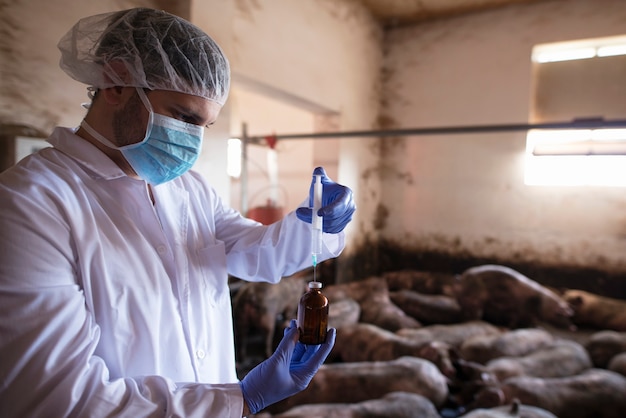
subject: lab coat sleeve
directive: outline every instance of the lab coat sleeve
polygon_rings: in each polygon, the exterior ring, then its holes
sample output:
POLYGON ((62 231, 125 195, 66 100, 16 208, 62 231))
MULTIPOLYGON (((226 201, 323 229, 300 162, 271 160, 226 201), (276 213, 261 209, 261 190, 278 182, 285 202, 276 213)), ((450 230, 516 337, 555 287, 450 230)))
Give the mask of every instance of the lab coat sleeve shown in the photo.
POLYGON ((75 268, 77 253, 72 247, 71 232, 62 214, 64 210, 54 204, 55 196, 46 196, 47 190, 31 190, 27 193, 7 192, 4 181, 0 184, 0 417, 57 416, 101 417, 105 416, 128 417, 198 416, 241 417, 244 404, 238 383, 213 385, 194 383, 174 382, 160 376, 137 376, 110 380, 105 362, 94 354, 100 335, 100 330, 86 306, 85 299, 79 285, 75 268))
MULTIPOLYGON (((226 243, 228 269, 229 273, 239 278, 250 281, 264 281, 275 283, 283 277, 291 275, 299 271, 312 266, 311 247, 311 225, 298 219, 294 211, 288 213, 282 220, 266 226, 242 217, 239 213, 226 207, 220 201, 216 208, 216 225, 217 237, 226 243)), ((322 255, 317 257, 319 262, 339 256, 344 248, 345 244, 345 232, 335 234, 323 233, 323 248, 322 255)), ((302 206, 307 203, 303 201, 302 206)))

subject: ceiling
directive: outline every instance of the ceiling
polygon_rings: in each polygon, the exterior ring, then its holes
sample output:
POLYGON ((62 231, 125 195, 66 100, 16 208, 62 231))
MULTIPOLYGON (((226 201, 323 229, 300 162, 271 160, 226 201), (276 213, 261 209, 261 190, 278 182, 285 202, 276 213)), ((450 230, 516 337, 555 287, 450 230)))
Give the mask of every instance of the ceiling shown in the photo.
POLYGON ((382 24, 386 27, 409 25, 429 20, 497 8, 513 4, 534 2, 539 0, 357 0, 363 3, 382 24))

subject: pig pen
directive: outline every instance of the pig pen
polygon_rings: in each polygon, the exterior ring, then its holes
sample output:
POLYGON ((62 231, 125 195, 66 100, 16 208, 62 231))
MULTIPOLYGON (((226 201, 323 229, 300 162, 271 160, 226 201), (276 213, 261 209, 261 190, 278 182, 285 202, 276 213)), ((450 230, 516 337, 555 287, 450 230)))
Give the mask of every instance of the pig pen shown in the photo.
MULTIPOLYGON (((331 304, 329 324, 338 330, 335 347, 307 389, 258 413, 257 417, 464 417, 626 417, 626 301, 598 295, 581 289, 551 289, 509 267, 498 265, 480 265, 455 274, 413 270, 391 271, 354 282, 325 285, 323 290, 331 304)), ((233 309, 240 378, 278 345, 286 321, 293 318, 302 287, 312 277, 306 271, 270 287, 238 282, 233 288, 233 309)))

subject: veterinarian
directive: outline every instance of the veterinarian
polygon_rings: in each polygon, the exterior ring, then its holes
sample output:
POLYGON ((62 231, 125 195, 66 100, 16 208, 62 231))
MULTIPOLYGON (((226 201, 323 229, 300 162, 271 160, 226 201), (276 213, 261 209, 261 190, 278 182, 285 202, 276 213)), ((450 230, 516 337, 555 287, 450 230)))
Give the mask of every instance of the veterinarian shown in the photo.
MULTIPOLYGON (((190 170, 199 155, 204 131, 215 122, 229 92, 229 63, 218 46, 207 34, 181 18, 156 10, 141 8, 83 18, 59 42, 62 69, 74 79, 89 86, 91 104, 77 129, 57 127, 47 141, 53 146, 30 156, 0 175, 0 417, 76 416, 171 417, 237 417, 258 411, 305 388, 334 345, 335 329, 331 329, 326 344, 311 347, 297 343, 298 330, 292 323, 274 354, 239 381, 236 376, 228 273, 246 280, 272 282, 310 266, 310 209, 300 208, 273 225, 265 226, 245 218, 222 202, 212 187, 198 174, 190 170)), ((344 245, 343 230, 355 211, 351 190, 331 181, 320 167, 314 172, 323 174, 324 259, 338 256, 344 245)))

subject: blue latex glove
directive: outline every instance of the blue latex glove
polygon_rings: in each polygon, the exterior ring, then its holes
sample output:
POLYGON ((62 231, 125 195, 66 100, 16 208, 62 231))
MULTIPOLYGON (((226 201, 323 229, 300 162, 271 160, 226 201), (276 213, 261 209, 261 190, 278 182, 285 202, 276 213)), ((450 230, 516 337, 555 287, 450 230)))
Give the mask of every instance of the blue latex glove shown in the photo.
POLYGON ((340 233, 351 220, 356 208, 353 198, 352 189, 334 182, 327 176, 323 167, 316 167, 313 173, 313 177, 309 193, 309 208, 300 207, 296 210, 296 214, 299 219, 308 223, 312 223, 312 212, 315 175, 322 175, 321 181, 323 185, 322 201, 322 205, 317 215, 323 217, 323 224, 322 228, 323 232, 332 233, 340 233))
POLYGON ((329 328, 326 340, 322 345, 305 345, 297 341, 299 334, 296 321, 292 320, 289 327, 285 329, 284 336, 273 355, 250 371, 240 383, 244 399, 253 415, 272 404, 289 397, 305 389, 334 346, 336 334, 336 328, 329 328))

